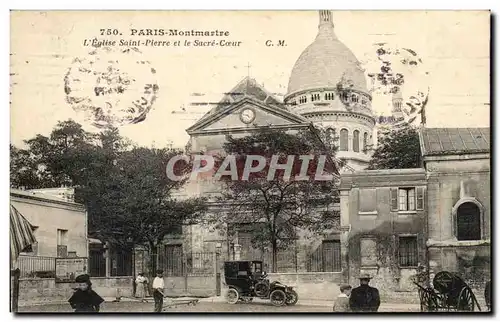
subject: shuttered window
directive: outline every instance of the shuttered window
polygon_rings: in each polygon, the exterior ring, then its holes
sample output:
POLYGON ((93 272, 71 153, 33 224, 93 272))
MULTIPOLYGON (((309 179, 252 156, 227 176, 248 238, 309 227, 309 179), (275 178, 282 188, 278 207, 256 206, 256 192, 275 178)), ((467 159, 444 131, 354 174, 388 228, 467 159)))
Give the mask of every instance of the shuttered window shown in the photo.
POLYGON ((425 194, 424 196, 425 188, 423 187, 417 187, 416 190, 416 209, 419 210, 423 210, 424 208, 424 202, 425 194))
POLYGON ((398 189, 396 188, 391 188, 391 211, 398 211, 398 189))

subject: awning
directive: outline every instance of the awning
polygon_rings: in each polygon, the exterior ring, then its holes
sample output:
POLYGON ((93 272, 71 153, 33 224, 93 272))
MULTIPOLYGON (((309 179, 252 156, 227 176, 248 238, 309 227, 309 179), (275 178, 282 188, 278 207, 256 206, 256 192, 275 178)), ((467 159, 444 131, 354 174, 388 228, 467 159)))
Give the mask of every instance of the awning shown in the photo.
POLYGON ((33 244, 37 242, 33 232, 34 227, 21 214, 13 205, 10 205, 10 246, 11 258, 14 262, 18 257, 20 252, 23 252, 33 244))

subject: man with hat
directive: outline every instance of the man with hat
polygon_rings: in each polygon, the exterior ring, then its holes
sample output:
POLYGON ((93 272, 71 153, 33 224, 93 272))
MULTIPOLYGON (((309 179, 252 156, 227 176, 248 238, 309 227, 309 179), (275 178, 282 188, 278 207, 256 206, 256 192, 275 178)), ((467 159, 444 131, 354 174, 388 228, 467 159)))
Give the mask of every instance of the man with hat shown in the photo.
POLYGON ((152 286, 153 290, 153 294, 155 305, 154 312, 162 312, 163 303, 164 295, 164 285, 163 274, 163 270, 158 270, 157 272, 157 276, 154 278, 152 286))
POLYGON ((73 309, 75 309, 75 312, 99 312, 100 306, 104 301, 95 291, 91 289, 92 284, 90 280, 90 275, 84 274, 76 277, 75 281, 78 285, 70 299, 68 301, 73 309))
POLYGON ((360 282, 360 286, 353 289, 349 301, 350 307, 353 312, 377 312, 380 305, 380 300, 378 288, 370 287, 369 284, 371 277, 367 274, 361 274, 359 278, 360 282))

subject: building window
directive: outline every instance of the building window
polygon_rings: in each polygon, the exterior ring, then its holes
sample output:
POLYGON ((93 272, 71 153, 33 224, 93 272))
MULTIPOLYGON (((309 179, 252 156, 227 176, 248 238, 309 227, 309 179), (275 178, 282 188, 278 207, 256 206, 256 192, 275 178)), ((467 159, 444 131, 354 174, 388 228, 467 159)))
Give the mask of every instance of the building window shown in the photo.
POLYGON ((398 193, 399 199, 399 210, 402 211, 410 211, 415 210, 415 189, 413 188, 400 188, 398 193))
POLYGON ((312 94, 311 97, 311 101, 319 101, 320 99, 320 94, 316 93, 314 94, 312 94))
POLYGON ((359 102, 358 101, 358 96, 356 94, 352 94, 351 97, 351 101, 355 103, 359 102))
POLYGON ((340 132, 340 143, 339 145, 340 151, 348 151, 348 130, 346 129, 342 129, 340 132))
POLYGON ((365 106, 366 106, 367 102, 367 100, 363 97, 361 101, 362 105, 365 106))
POLYGON ((368 133, 365 132, 363 138, 363 151, 366 155, 368 152, 368 133))
POLYGON ((302 104, 307 102, 307 97, 305 96, 301 96, 299 99, 299 103, 302 104))
POLYGON ((404 236, 406 237, 399 236, 399 267, 414 267, 418 266, 418 251, 417 236, 404 236))
POLYGON ((481 220, 480 211, 479 207, 475 204, 471 202, 467 202, 460 205, 457 210, 457 240, 481 240, 481 220))
POLYGON ((348 94, 344 92, 343 91, 340 95, 341 100, 346 103, 348 100, 348 94))
POLYGON ((334 93, 332 93, 328 92, 330 93, 325 93, 325 100, 334 100, 334 93))
POLYGON ((61 229, 57 229, 57 257, 67 257, 67 249, 68 239, 67 241, 68 230, 61 229))
POLYGON ((356 129, 353 133, 353 151, 355 152, 359 152, 359 147, 360 143, 359 138, 359 131, 357 130, 356 129))
POLYGON ((424 210, 424 187, 408 187, 410 188, 404 187, 406 188, 391 188, 391 211, 407 211, 424 210))

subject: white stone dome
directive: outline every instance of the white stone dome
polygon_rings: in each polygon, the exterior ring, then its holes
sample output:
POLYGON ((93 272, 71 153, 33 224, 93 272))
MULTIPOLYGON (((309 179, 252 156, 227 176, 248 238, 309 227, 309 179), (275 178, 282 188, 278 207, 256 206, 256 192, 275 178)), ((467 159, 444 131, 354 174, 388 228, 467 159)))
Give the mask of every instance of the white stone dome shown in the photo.
POLYGON ((320 14, 320 22, 318 34, 314 42, 305 49, 300 56, 293 67, 289 81, 286 98, 300 92, 317 89, 326 88, 336 88, 339 83, 345 84, 349 84, 350 88, 364 93, 368 94, 366 79, 363 71, 358 60, 349 48, 340 41, 335 34, 330 11, 322 11, 320 14))

